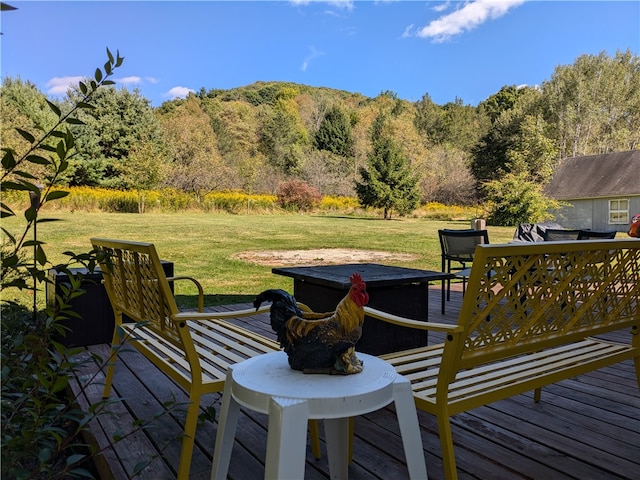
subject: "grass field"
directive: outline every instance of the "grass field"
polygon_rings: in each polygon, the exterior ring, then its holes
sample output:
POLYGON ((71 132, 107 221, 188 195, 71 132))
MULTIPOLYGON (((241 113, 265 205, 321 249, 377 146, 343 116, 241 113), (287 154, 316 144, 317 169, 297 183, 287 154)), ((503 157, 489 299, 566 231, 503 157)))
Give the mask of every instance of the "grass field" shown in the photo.
MULTIPOLYGON (((175 274, 192 276, 201 281, 207 294, 207 304, 224 304, 250 301, 259 292, 268 288, 282 288, 292 292, 292 279, 271 274, 272 267, 281 265, 261 265, 233 257, 242 252, 272 250, 304 250, 322 248, 345 248, 415 254, 416 259, 410 262, 390 261, 384 263, 406 267, 440 270, 440 249, 437 232, 441 228, 469 228, 469 222, 444 222, 413 218, 386 220, 374 218, 316 215, 245 215, 190 213, 160 214, 135 214, 54 212, 40 217, 59 219, 55 222, 39 223, 37 236, 46 243, 45 248, 50 261, 55 264, 67 260, 62 252, 71 251, 76 253, 90 251, 90 237, 102 237, 151 242, 155 244, 161 258, 174 262, 175 274)), ((191 289, 187 281, 175 285, 179 306, 194 306, 195 289, 191 289)), ((488 227, 491 243, 504 243, 513 237, 514 227, 488 227)), ((16 298, 31 305, 32 299, 6 290, 2 298, 16 298)), ((3 226, 13 232, 17 232, 18 220, 3 219, 3 226)), ((44 305, 44 293, 38 293, 38 303, 44 305)))

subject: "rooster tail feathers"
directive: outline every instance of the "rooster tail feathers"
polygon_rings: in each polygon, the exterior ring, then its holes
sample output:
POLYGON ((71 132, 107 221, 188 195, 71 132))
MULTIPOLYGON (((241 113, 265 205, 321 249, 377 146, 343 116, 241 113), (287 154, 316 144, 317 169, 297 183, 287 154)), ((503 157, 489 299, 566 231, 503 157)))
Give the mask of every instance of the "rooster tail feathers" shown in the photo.
POLYGON ((294 296, 283 290, 279 289, 270 289, 262 292, 255 298, 253 305, 257 310, 263 302, 271 302, 273 310, 273 304, 278 304, 280 307, 291 308, 291 315, 302 315, 302 311, 300 309, 294 296))
POLYGON ((272 289, 264 291, 257 296, 253 303, 254 306, 257 310, 263 302, 271 302, 270 315, 271 326, 278 338, 282 346, 284 346, 283 342, 285 335, 285 324, 291 317, 302 316, 303 312, 298 306, 296 299, 286 291, 278 289, 272 289))

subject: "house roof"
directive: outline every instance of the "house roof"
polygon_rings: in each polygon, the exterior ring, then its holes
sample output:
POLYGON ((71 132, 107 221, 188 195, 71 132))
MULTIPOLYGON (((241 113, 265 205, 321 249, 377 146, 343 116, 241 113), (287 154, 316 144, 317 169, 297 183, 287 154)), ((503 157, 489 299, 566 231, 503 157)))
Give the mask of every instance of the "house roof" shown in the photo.
POLYGON ((545 194, 557 200, 566 200, 633 195, 640 195, 640 182, 638 178, 640 171, 640 150, 633 150, 606 154, 566 158, 561 161, 555 171, 550 182, 544 188, 545 194))

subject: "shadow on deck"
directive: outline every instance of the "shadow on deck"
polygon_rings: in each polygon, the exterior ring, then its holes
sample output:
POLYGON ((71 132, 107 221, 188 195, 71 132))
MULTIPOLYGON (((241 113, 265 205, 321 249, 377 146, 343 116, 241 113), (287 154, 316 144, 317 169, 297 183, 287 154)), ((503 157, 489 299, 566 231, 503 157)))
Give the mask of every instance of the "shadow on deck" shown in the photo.
MULTIPOLYGON (((532 393, 520 395, 452 417, 452 428, 460 479, 631 479, 637 479, 640 471, 640 397, 633 363, 628 361, 546 387, 539 404, 533 402, 532 393)), ((158 480, 174 478, 180 452, 180 436, 184 420, 183 407, 168 414, 164 405, 169 401, 184 407, 188 400, 181 388, 174 384, 133 348, 121 354, 114 380, 112 396, 121 399, 108 404, 108 414, 99 415, 90 426, 90 441, 105 449, 97 465, 102 479, 129 479, 140 466, 145 466, 138 478, 158 480), (141 419, 150 421, 148 425, 111 446, 113 435, 125 435, 132 431, 132 422, 141 419)), ((348 473, 351 479, 408 479, 397 421, 392 406, 355 419, 354 459, 348 473)), ((232 480, 252 480, 263 477, 266 448, 267 416, 244 409, 239 421, 229 473, 232 480)), ((104 379, 94 357, 107 358, 109 345, 93 345, 78 356, 85 360, 72 384, 80 404, 85 407, 100 400, 104 379)), ((208 421, 198 427, 191 471, 191 479, 209 479, 217 422, 208 421)), ((429 477, 436 480, 443 478, 436 419, 418 410, 424 450, 429 477)), ((460 308, 461 294, 458 285, 452 286, 452 294, 445 316, 440 314, 440 289, 434 286, 430 288, 430 321, 455 323, 460 308)), ((323 458, 317 461, 307 448, 306 479, 323 479, 330 478, 323 442, 323 458)), ((259 319, 240 319, 237 323, 263 334, 273 336, 266 314, 259 319)), ((221 396, 214 394, 203 398, 202 408, 212 406, 219 411, 221 396)), ((430 331, 429 344, 443 340, 430 331)))

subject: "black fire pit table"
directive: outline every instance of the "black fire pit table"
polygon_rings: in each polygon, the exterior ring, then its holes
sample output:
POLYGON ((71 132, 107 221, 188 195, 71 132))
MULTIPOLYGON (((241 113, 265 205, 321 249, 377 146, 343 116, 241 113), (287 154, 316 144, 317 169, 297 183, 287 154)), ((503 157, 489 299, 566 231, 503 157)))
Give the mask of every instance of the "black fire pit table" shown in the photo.
MULTIPOLYGON (((444 281, 454 276, 448 273, 375 264, 339 264, 334 265, 273 268, 271 273, 294 278, 294 297, 317 312, 332 311, 347 293, 351 285, 349 279, 353 273, 359 273, 367 285, 370 307, 415 320, 428 321, 428 309, 429 303, 428 288, 429 282, 444 281)), ((362 336, 356 347, 357 351, 373 355, 378 355, 427 345, 428 332, 397 326, 366 316, 362 336)), ((445 291, 442 287, 442 309, 444 313, 445 291)))

